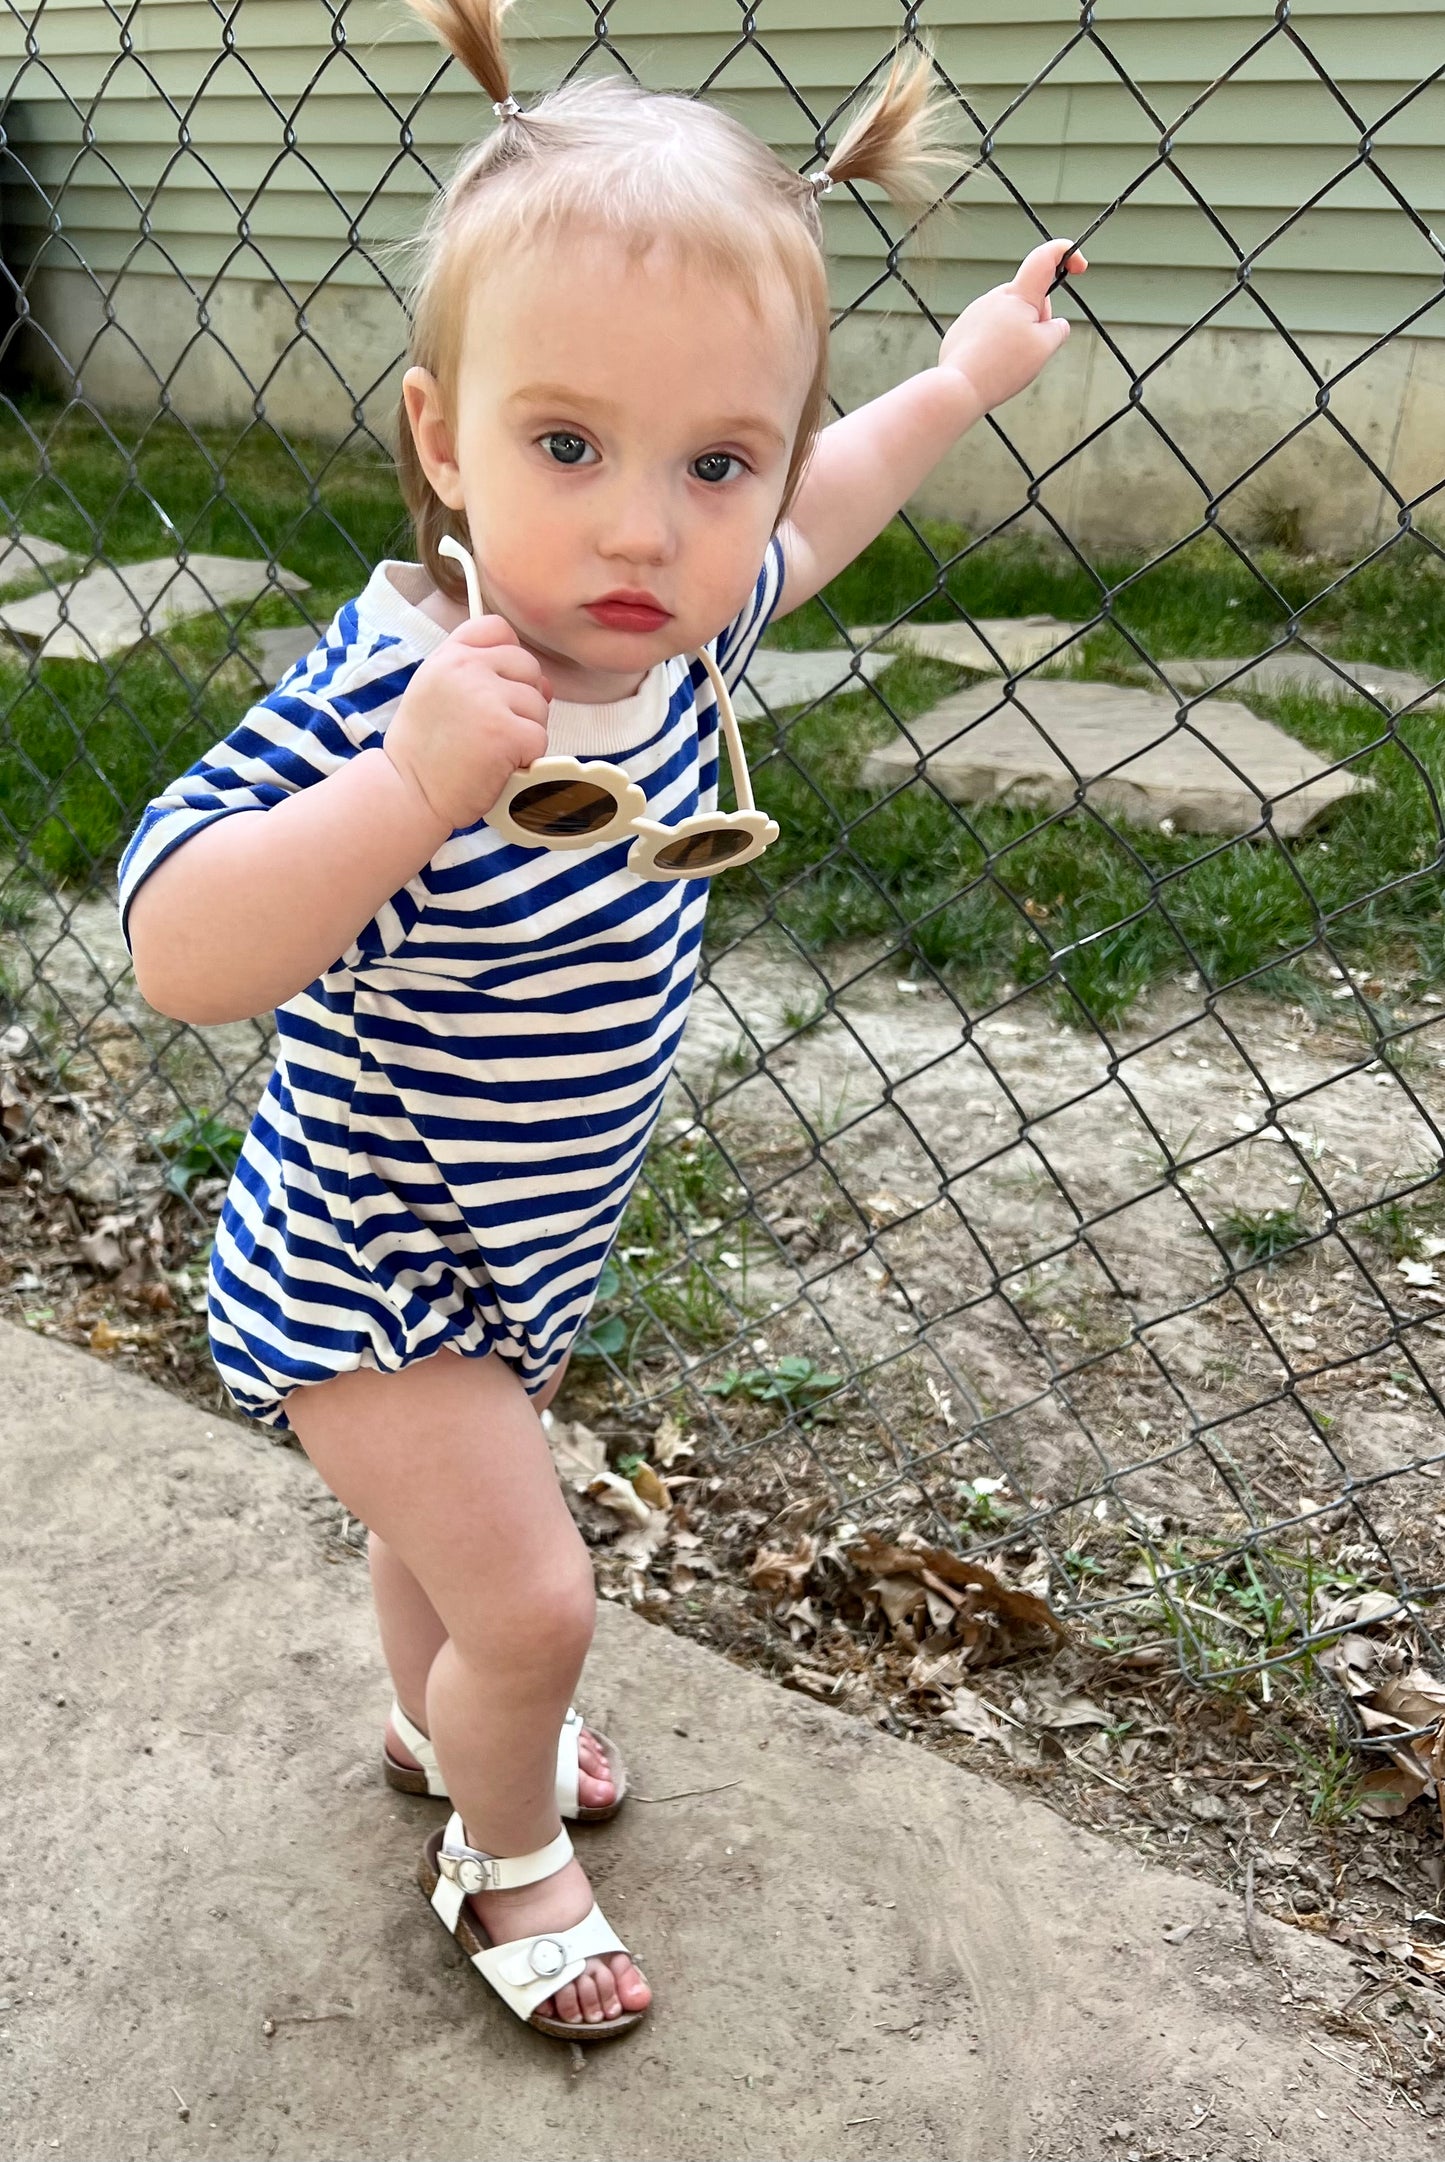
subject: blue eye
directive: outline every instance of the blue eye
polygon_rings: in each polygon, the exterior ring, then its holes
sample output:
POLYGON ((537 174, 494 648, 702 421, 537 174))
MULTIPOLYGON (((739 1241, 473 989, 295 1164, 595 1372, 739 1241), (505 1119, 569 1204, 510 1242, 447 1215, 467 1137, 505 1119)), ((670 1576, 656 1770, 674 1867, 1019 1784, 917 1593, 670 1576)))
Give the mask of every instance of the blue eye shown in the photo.
POLYGON ((719 473, 709 473, 700 471, 702 467, 736 465, 743 471, 748 470, 741 460, 731 454, 721 453, 710 453, 701 455, 694 463, 694 471, 698 472, 699 477, 711 483, 725 481, 728 477, 726 471, 719 473))
POLYGON ((549 455, 554 456, 556 462, 566 465, 576 465, 581 462, 583 454, 591 447, 578 435, 569 431, 552 431, 538 439, 544 447, 556 445, 563 447, 555 453, 549 447, 549 455))

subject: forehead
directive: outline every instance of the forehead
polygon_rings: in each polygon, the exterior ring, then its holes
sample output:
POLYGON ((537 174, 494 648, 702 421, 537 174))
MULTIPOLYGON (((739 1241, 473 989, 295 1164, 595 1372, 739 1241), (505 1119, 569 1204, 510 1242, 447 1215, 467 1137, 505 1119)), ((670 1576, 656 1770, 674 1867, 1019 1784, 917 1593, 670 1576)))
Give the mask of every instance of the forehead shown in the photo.
POLYGON ((739 283, 667 244, 655 243, 638 259, 614 235, 595 234, 512 254, 488 270, 471 297, 461 379, 483 382, 499 403, 530 384, 566 385, 580 401, 644 412, 652 418, 756 413, 790 437, 812 374, 813 355, 800 304, 777 277, 762 284, 754 301, 739 283))

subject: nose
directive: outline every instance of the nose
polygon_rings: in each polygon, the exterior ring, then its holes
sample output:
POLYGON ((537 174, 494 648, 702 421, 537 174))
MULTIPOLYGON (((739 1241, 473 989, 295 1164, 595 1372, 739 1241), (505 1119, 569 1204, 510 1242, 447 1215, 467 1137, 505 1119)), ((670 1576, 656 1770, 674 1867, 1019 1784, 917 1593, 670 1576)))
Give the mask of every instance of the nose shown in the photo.
POLYGON ((664 491, 654 487, 634 485, 620 492, 609 507, 610 515, 604 520, 599 539, 599 554, 608 561, 631 565, 656 565, 668 563, 676 552, 676 531, 672 512, 664 491))

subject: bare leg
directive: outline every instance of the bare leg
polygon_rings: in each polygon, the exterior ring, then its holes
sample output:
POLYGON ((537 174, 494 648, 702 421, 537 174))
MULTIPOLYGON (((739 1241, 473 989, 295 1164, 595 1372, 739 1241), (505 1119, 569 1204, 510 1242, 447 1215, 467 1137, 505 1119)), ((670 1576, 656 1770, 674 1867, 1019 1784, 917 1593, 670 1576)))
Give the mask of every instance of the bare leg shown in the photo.
MULTIPOLYGON (((545 1846, 559 1830, 554 1791, 556 1740, 596 1622, 591 1562, 562 1497, 535 1409, 500 1358, 466 1359, 443 1352, 393 1375, 362 1368, 295 1392, 286 1407, 299 1439, 333 1493, 377 1534, 421 1587, 445 1633, 427 1674, 425 1720, 469 1842, 490 1853, 515 1856, 545 1846)), ((585 1916, 593 1896, 576 1858, 539 1885, 475 1896, 472 1903, 495 1941, 568 1927, 585 1916)), ((590 1959, 585 1973, 550 2000, 555 2017, 594 2021, 648 2005, 651 1991, 626 1954, 590 1959)))
MULTIPOLYGON (((413 1724, 426 1733, 426 1685, 431 1666, 447 1634, 420 1582, 374 1529, 369 1536, 370 1575, 383 1649, 399 1706, 413 1724)), ((609 1765, 593 1733, 584 1728, 579 1740, 579 1798, 586 1808, 605 1808, 614 1800, 615 1788, 609 1765)), ((415 1768, 415 1759, 388 1721, 385 1746, 396 1761, 415 1768)), ((565 1375, 567 1360, 532 1403, 539 1412, 550 1403, 565 1375)))

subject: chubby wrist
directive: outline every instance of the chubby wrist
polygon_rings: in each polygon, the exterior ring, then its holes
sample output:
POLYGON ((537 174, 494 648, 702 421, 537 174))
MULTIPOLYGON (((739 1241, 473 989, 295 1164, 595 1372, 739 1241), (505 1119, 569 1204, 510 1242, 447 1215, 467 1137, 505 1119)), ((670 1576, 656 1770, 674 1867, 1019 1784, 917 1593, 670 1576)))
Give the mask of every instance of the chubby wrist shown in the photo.
POLYGON ((433 852, 454 830, 452 824, 433 806, 416 776, 404 758, 394 755, 390 744, 384 738, 381 744, 363 753, 358 764, 375 759, 379 782, 396 806, 396 815, 408 815, 416 825, 420 836, 431 840, 433 852))
POLYGON ((930 395, 937 402, 941 427, 946 427, 954 437, 964 434, 990 409, 990 403, 967 370, 965 355, 959 358, 943 360, 924 374, 930 380, 930 395))

